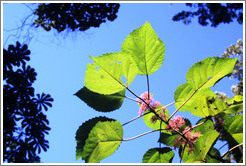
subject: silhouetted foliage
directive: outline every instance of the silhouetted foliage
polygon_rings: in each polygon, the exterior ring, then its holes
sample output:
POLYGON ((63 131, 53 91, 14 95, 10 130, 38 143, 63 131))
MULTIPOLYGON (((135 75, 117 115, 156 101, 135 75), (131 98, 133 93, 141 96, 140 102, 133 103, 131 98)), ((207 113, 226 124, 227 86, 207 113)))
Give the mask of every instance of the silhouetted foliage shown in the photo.
POLYGON ((41 26, 44 30, 49 31, 53 28, 60 32, 68 28, 74 31, 77 29, 80 31, 84 31, 92 27, 99 27, 101 23, 106 22, 106 19, 112 21, 117 18, 116 12, 117 13, 120 5, 117 3, 52 3, 48 4, 40 4, 36 10, 35 10, 34 14, 38 16, 38 19, 34 23, 35 27, 41 26))
POLYGON ((35 94, 35 90, 32 86, 32 84, 36 79, 37 74, 34 69, 25 63, 30 60, 29 56, 31 52, 28 49, 27 45, 22 45, 17 41, 16 46, 10 44, 7 50, 3 49, 3 78, 4 82, 3 87, 3 160, 6 162, 23 163, 40 162, 40 157, 36 154, 41 152, 42 148, 45 152, 49 147, 48 142, 45 138, 45 134, 47 134, 50 129, 48 126, 49 122, 46 117, 46 115, 42 112, 43 108, 47 111, 47 106, 52 107, 51 103, 53 100, 49 94, 35 94))
POLYGON ((237 23, 242 24, 243 22, 243 3, 228 3, 224 4, 216 3, 187 3, 185 4, 191 8, 192 9, 188 11, 184 11, 180 12, 173 17, 173 21, 178 21, 183 20, 184 24, 188 24, 191 22, 191 18, 196 17, 197 15, 199 24, 205 26, 209 24, 209 22, 211 22, 211 26, 214 27, 218 26, 221 23, 229 23, 233 21, 233 19, 237 19, 237 23))

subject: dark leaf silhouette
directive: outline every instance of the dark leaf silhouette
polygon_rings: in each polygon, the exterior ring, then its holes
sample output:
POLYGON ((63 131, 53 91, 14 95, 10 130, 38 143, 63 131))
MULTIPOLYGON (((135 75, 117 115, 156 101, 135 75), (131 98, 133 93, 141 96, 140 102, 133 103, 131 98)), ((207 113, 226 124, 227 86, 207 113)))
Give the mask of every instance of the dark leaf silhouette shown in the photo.
POLYGON ((49 122, 47 119, 46 114, 45 116, 42 111, 43 107, 47 112, 48 107, 46 106, 52 107, 51 103, 53 100, 49 94, 37 94, 38 98, 34 98, 35 94, 35 90, 32 86, 32 84, 36 79, 37 74, 35 71, 35 69, 28 65, 26 65, 26 61, 30 60, 29 56, 31 52, 28 49, 27 45, 22 45, 17 41, 16 46, 12 45, 9 45, 8 50, 3 49, 3 67, 4 71, 3 76, 4 81, 3 90, 3 157, 3 161, 11 163, 27 163, 40 162, 40 157, 36 154, 41 152, 41 150, 47 151, 49 147, 48 142, 45 138, 45 134, 47 134, 50 129, 48 126, 49 122))

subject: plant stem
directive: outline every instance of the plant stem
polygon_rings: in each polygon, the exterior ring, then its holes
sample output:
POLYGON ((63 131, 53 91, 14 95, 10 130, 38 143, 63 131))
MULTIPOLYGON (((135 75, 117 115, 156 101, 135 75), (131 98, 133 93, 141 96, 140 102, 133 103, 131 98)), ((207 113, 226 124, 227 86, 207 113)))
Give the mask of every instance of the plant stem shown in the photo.
POLYGON ((122 141, 129 141, 140 137, 150 133, 162 130, 166 130, 164 129, 158 129, 156 130, 152 130, 141 134, 131 138, 126 139, 122 139, 122 141))
POLYGON ((171 115, 167 121, 168 122, 176 113, 184 104, 188 102, 191 97, 198 91, 196 89, 188 98, 175 112, 171 115))
MULTIPOLYGON (((161 136, 161 130, 160 130, 159 134, 159 139, 161 136)), ((159 147, 161 150, 161 142, 159 142, 159 147)), ((160 128, 161 129, 162 121, 160 123, 160 128)), ((159 152, 159 156, 160 158, 160 154, 159 152)))
POLYGON ((149 86, 149 82, 148 73, 146 76, 147 80, 147 84, 148 94, 148 101, 150 98, 150 93, 149 86))
POLYGON ((223 159, 210 154, 211 153, 208 153, 206 154, 212 158, 217 159, 217 160, 223 162, 221 163, 225 163, 227 162, 223 159))
MULTIPOLYGON (((163 122, 166 124, 168 124, 168 120, 167 122, 162 119, 159 115, 160 114, 158 114, 151 108, 149 104, 140 97, 138 96, 132 91, 124 84, 118 80, 116 79, 109 73, 107 71, 102 68, 105 72, 107 72, 107 74, 109 74, 109 76, 110 76, 121 85, 124 87, 131 93, 136 97, 138 98, 146 104, 150 110, 150 112, 154 113, 155 115, 156 116, 163 122)), ((180 135, 188 141, 188 139, 184 136, 183 135, 183 134, 175 129, 172 130, 174 131, 180 135)), ((193 91, 193 96, 194 94, 197 90, 194 92, 193 91)), ((184 102, 182 105, 185 104, 184 102)), ((99 67, 101 67, 100 64, 99 67)), ((190 95, 189 99, 191 97, 190 95)), ((95 60, 94 62, 96 63, 95 60)), ((187 100, 186 103, 188 100, 187 98, 187 100)))
POLYGON ((166 107, 170 106, 171 105, 175 104, 175 101, 165 106, 166 107))
MULTIPOLYGON (((136 95, 136 94, 123 84, 120 85, 122 85, 131 93, 145 103, 148 107, 150 111, 151 112, 155 114, 155 116, 157 116, 160 120, 166 124, 168 124, 168 120, 167 122, 160 117, 159 114, 156 113, 155 110, 152 109, 152 107, 150 107, 150 105, 144 100, 140 97, 136 95)), ((175 129, 172 130, 174 131, 180 135, 185 139, 188 141, 188 139, 179 131, 175 129)), ((196 91, 194 91, 192 95, 188 98, 186 102, 193 96, 196 91)), ((183 105, 186 103, 181 104, 183 105)))
POLYGON ((225 143, 223 146, 218 149, 218 151, 216 151, 211 155, 214 155, 225 146, 229 143, 225 143))
POLYGON ((239 144, 235 146, 230 149, 225 153, 223 155, 221 158, 223 159, 227 154, 236 148, 243 145, 243 143, 239 144))
POLYGON ((127 96, 124 96, 124 97, 133 101, 138 102, 137 100, 127 96))
MULTIPOLYGON (((146 113, 145 113, 134 118, 123 124, 121 125, 123 126, 141 117, 150 113, 152 112, 148 112, 146 113)), ((175 103, 175 101, 171 103, 163 107, 165 107, 165 108, 175 103)), ((127 98, 131 100, 138 101, 129 97, 125 96, 127 98)), ((157 112, 160 111, 159 109, 157 112)))
POLYGON ((184 135, 191 130, 205 123, 208 119, 207 117, 205 120, 205 121, 202 122, 190 128, 185 132, 182 134, 184 135))
POLYGON ((140 115, 136 117, 127 122, 121 125, 123 126, 137 119, 141 117, 140 115))

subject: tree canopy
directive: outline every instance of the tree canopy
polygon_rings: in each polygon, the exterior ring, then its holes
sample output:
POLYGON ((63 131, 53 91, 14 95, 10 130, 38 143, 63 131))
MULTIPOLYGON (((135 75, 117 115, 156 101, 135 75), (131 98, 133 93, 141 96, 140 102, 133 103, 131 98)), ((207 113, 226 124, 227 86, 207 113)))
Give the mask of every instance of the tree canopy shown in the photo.
POLYGON ((205 26, 211 24, 212 27, 216 27, 221 23, 229 23, 236 19, 239 24, 243 24, 243 4, 241 3, 228 3, 224 4, 216 3, 187 3, 185 4, 191 8, 189 11, 184 11, 180 12, 173 17, 173 21, 178 21, 183 20, 183 24, 187 24, 191 23, 191 19, 195 17, 198 17, 198 21, 200 25, 205 26))
POLYGON ((37 9, 33 13, 39 17, 32 23, 37 27, 41 26, 44 30, 49 31, 53 28, 60 32, 70 28, 73 32, 77 29, 80 31, 84 31, 92 27, 99 27, 101 23, 106 22, 106 20, 112 21, 117 18, 116 12, 117 13, 120 6, 118 3, 54 3, 44 4, 44 3, 39 5, 37 9))

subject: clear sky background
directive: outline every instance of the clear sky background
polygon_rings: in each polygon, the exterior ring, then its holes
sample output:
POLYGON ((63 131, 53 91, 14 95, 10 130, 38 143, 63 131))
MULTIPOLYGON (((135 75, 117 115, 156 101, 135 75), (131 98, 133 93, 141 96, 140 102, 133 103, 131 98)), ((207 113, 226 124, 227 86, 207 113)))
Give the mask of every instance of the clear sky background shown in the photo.
MULTIPOLYGON (((76 146, 75 133, 81 124, 90 119, 99 116, 104 116, 118 120, 123 124, 138 115, 138 106, 135 102, 125 99, 121 108, 111 113, 103 113, 95 111, 74 95, 80 89, 84 86, 84 81, 87 64, 92 62, 88 56, 99 56, 105 53, 114 52, 120 52, 122 44, 127 35, 135 29, 140 27, 147 21, 151 24, 160 39, 162 39, 165 45, 165 58, 163 64, 158 71, 149 76, 150 80, 150 92, 154 94, 153 98, 166 105, 174 101, 174 93, 177 87, 186 82, 185 77, 188 70, 193 64, 208 57, 219 56, 225 51, 226 47, 236 43, 239 38, 243 39, 243 26, 239 24, 235 21, 229 24, 221 24, 215 28, 208 26, 203 27, 197 23, 197 18, 193 19, 191 24, 185 25, 181 22, 177 22, 172 21, 172 17, 179 12, 185 9, 189 9, 184 4, 156 3, 121 3, 117 17, 113 22, 108 21, 105 23, 101 24, 99 28, 91 28, 84 32, 78 32, 67 31, 59 34, 54 30, 47 32, 40 28, 36 28, 25 25, 19 37, 20 29, 16 30, 10 30, 17 28, 27 16, 31 14, 31 10, 22 4, 7 3, 3 5, 3 45, 6 50, 9 44, 15 44, 18 39, 22 44, 26 43, 31 51, 31 60, 27 63, 37 71, 37 79, 34 83, 35 93, 49 93, 54 98, 53 107, 47 111, 47 116, 50 123, 51 130, 46 137, 49 142, 50 147, 47 152, 40 153, 41 162, 48 163, 78 163, 85 162, 80 159, 76 161, 76 146), (28 37, 22 37, 28 34, 28 37)), ((101 163, 141 163, 143 155, 149 148, 159 147, 158 141, 159 133, 157 132, 130 141, 122 142, 117 151, 109 157, 101 161, 101 163)), ((147 127, 142 118, 124 126, 124 139, 132 137, 151 130, 147 127)), ((146 76, 137 76, 129 88, 139 95, 147 91, 146 80, 146 76)), ((232 80, 224 78, 211 90, 224 92, 232 98, 231 85, 236 84, 237 80, 232 80)), ((175 115, 179 115, 190 119, 193 125, 201 118, 192 116, 189 112, 179 112, 175 115)), ((173 162, 179 162, 178 150, 174 150, 175 154, 173 162)), ((175 107, 171 105, 168 109, 171 115, 175 110, 175 107)), ((31 17, 28 18, 26 24, 30 24, 31 17)), ((228 151, 227 146, 220 153, 228 151)), ((131 94, 127 92, 127 96, 135 98, 131 94)), ((217 144, 218 149, 222 144, 217 144)), ((29 4, 32 8, 34 5, 29 4)))

